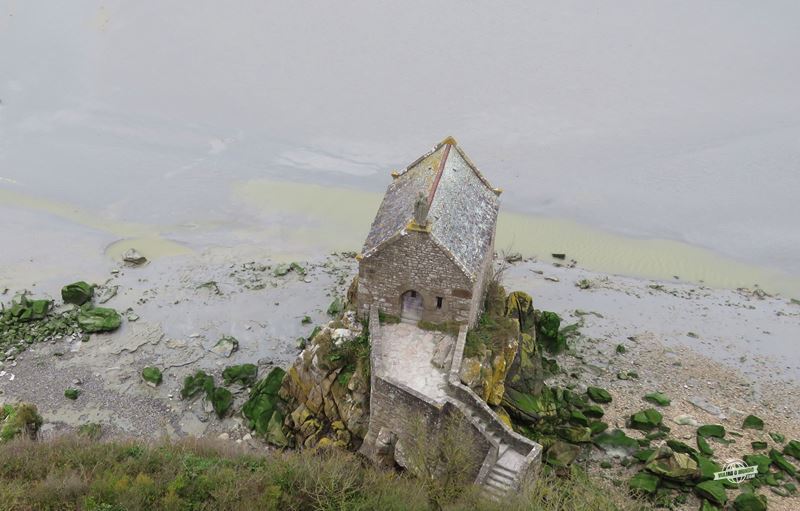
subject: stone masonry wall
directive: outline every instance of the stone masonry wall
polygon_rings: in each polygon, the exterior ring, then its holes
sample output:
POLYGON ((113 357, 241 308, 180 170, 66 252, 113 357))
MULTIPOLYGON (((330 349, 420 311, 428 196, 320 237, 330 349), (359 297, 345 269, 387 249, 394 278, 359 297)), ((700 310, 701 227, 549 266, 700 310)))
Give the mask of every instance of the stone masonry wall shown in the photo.
POLYGON ((376 376, 372 381, 369 430, 360 452, 375 460, 376 439, 382 430, 393 433, 401 444, 405 446, 414 445, 419 439, 411 436, 419 433, 419 421, 422 421, 423 432, 431 438, 444 429, 445 420, 451 419, 463 424, 466 437, 462 440, 473 448, 469 451, 473 458, 473 473, 470 478, 475 479, 487 454, 493 447, 476 425, 467 418, 462 406, 448 399, 442 405, 432 401, 425 396, 397 382, 376 376))
POLYGON ((422 320, 436 323, 455 321, 473 324, 479 310, 481 279, 474 284, 430 237, 429 233, 409 231, 390 242, 360 262, 358 298, 359 314, 364 318, 368 313, 370 306, 374 301, 383 312, 397 316, 401 316, 401 294, 412 289, 422 296, 423 306, 422 320), (443 297, 443 305, 441 309, 436 308, 436 297, 443 297))

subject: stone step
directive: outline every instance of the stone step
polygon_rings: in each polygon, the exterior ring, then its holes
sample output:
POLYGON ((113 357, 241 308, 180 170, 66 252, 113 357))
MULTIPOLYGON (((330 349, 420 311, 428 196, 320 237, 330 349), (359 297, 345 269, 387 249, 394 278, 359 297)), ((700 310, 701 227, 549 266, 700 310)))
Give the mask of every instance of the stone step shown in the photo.
POLYGON ((510 485, 487 478, 484 482, 484 487, 491 488, 502 493, 508 492, 511 487, 510 485))
POLYGON ((489 473, 488 477, 507 481, 514 482, 516 474, 512 474, 504 470, 495 470, 494 466, 489 473))
POLYGON ((494 464, 491 471, 506 474, 512 478, 516 477, 517 471, 513 469, 506 467, 502 465, 499 462, 494 464))
POLYGON ((496 483, 496 486, 504 487, 510 490, 514 485, 514 481, 509 479, 501 478, 493 474, 489 474, 486 479, 487 483, 490 481, 493 483, 496 483))
POLYGON ((484 485, 482 488, 482 492, 483 496, 493 501, 498 501, 505 496, 507 492, 503 491, 490 487, 484 485))

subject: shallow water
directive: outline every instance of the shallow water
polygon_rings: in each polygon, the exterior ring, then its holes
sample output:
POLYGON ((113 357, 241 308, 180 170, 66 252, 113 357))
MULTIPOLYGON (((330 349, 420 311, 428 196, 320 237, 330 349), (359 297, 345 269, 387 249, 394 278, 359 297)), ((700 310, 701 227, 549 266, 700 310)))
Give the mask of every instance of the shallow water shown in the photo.
POLYGON ((562 251, 592 269, 657 278, 679 277, 722 286, 759 285, 789 294, 800 291, 800 232, 795 198, 800 187, 800 94, 800 32, 795 29, 800 7, 796 2, 701 4, 687 0, 654 5, 628 0, 590 9, 582 2, 484 4, 404 2, 398 3, 275 4, 247 1, 225 6, 205 0, 182 5, 85 1, 39 6, 27 3, 0 4, 0 262, 0 277, 9 278, 60 264, 85 270, 92 257, 119 239, 138 240, 110 246, 110 255, 133 243, 152 257, 218 245, 259 244, 278 255, 359 248, 391 169, 401 168, 446 135, 453 134, 494 185, 505 189, 498 244, 533 256, 562 251))

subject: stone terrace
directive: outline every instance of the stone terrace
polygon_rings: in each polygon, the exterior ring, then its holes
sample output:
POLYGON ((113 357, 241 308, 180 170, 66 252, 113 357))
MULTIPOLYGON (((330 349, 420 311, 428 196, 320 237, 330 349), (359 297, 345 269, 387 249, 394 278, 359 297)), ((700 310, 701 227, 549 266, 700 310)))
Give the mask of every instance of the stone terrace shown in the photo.
POLYGON ((457 339, 445 334, 423 330, 412 324, 380 325, 374 307, 370 314, 372 341, 372 382, 370 426, 365 443, 364 453, 372 457, 377 447, 376 440, 381 430, 389 428, 401 438, 407 433, 403 419, 417 411, 428 418, 429 427, 435 427, 443 413, 457 413, 469 424, 481 462, 475 482, 482 486, 487 497, 497 498, 519 487, 523 479, 532 475, 541 459, 541 446, 519 435, 506 426, 486 403, 460 381, 458 374, 462 359, 467 329, 462 326, 457 339))

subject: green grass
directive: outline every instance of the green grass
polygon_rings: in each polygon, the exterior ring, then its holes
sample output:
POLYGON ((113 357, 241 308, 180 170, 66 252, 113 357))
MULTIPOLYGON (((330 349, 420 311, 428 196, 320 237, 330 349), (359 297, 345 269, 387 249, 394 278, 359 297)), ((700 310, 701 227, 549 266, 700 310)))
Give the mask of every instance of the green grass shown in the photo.
POLYGON ((0 507, 5 511, 42 510, 130 511, 151 510, 237 510, 252 509, 275 510, 444 510, 511 511, 533 509, 545 511, 621 511, 650 509, 628 496, 626 492, 604 481, 590 478, 575 469, 565 479, 546 471, 532 484, 501 502, 490 502, 480 499, 478 489, 469 483, 445 503, 426 493, 430 487, 409 476, 375 468, 353 454, 338 450, 325 451, 249 452, 234 445, 198 440, 153 444, 130 442, 95 442, 79 437, 62 437, 55 440, 41 442, 19 439, 0 445, 0 507))

